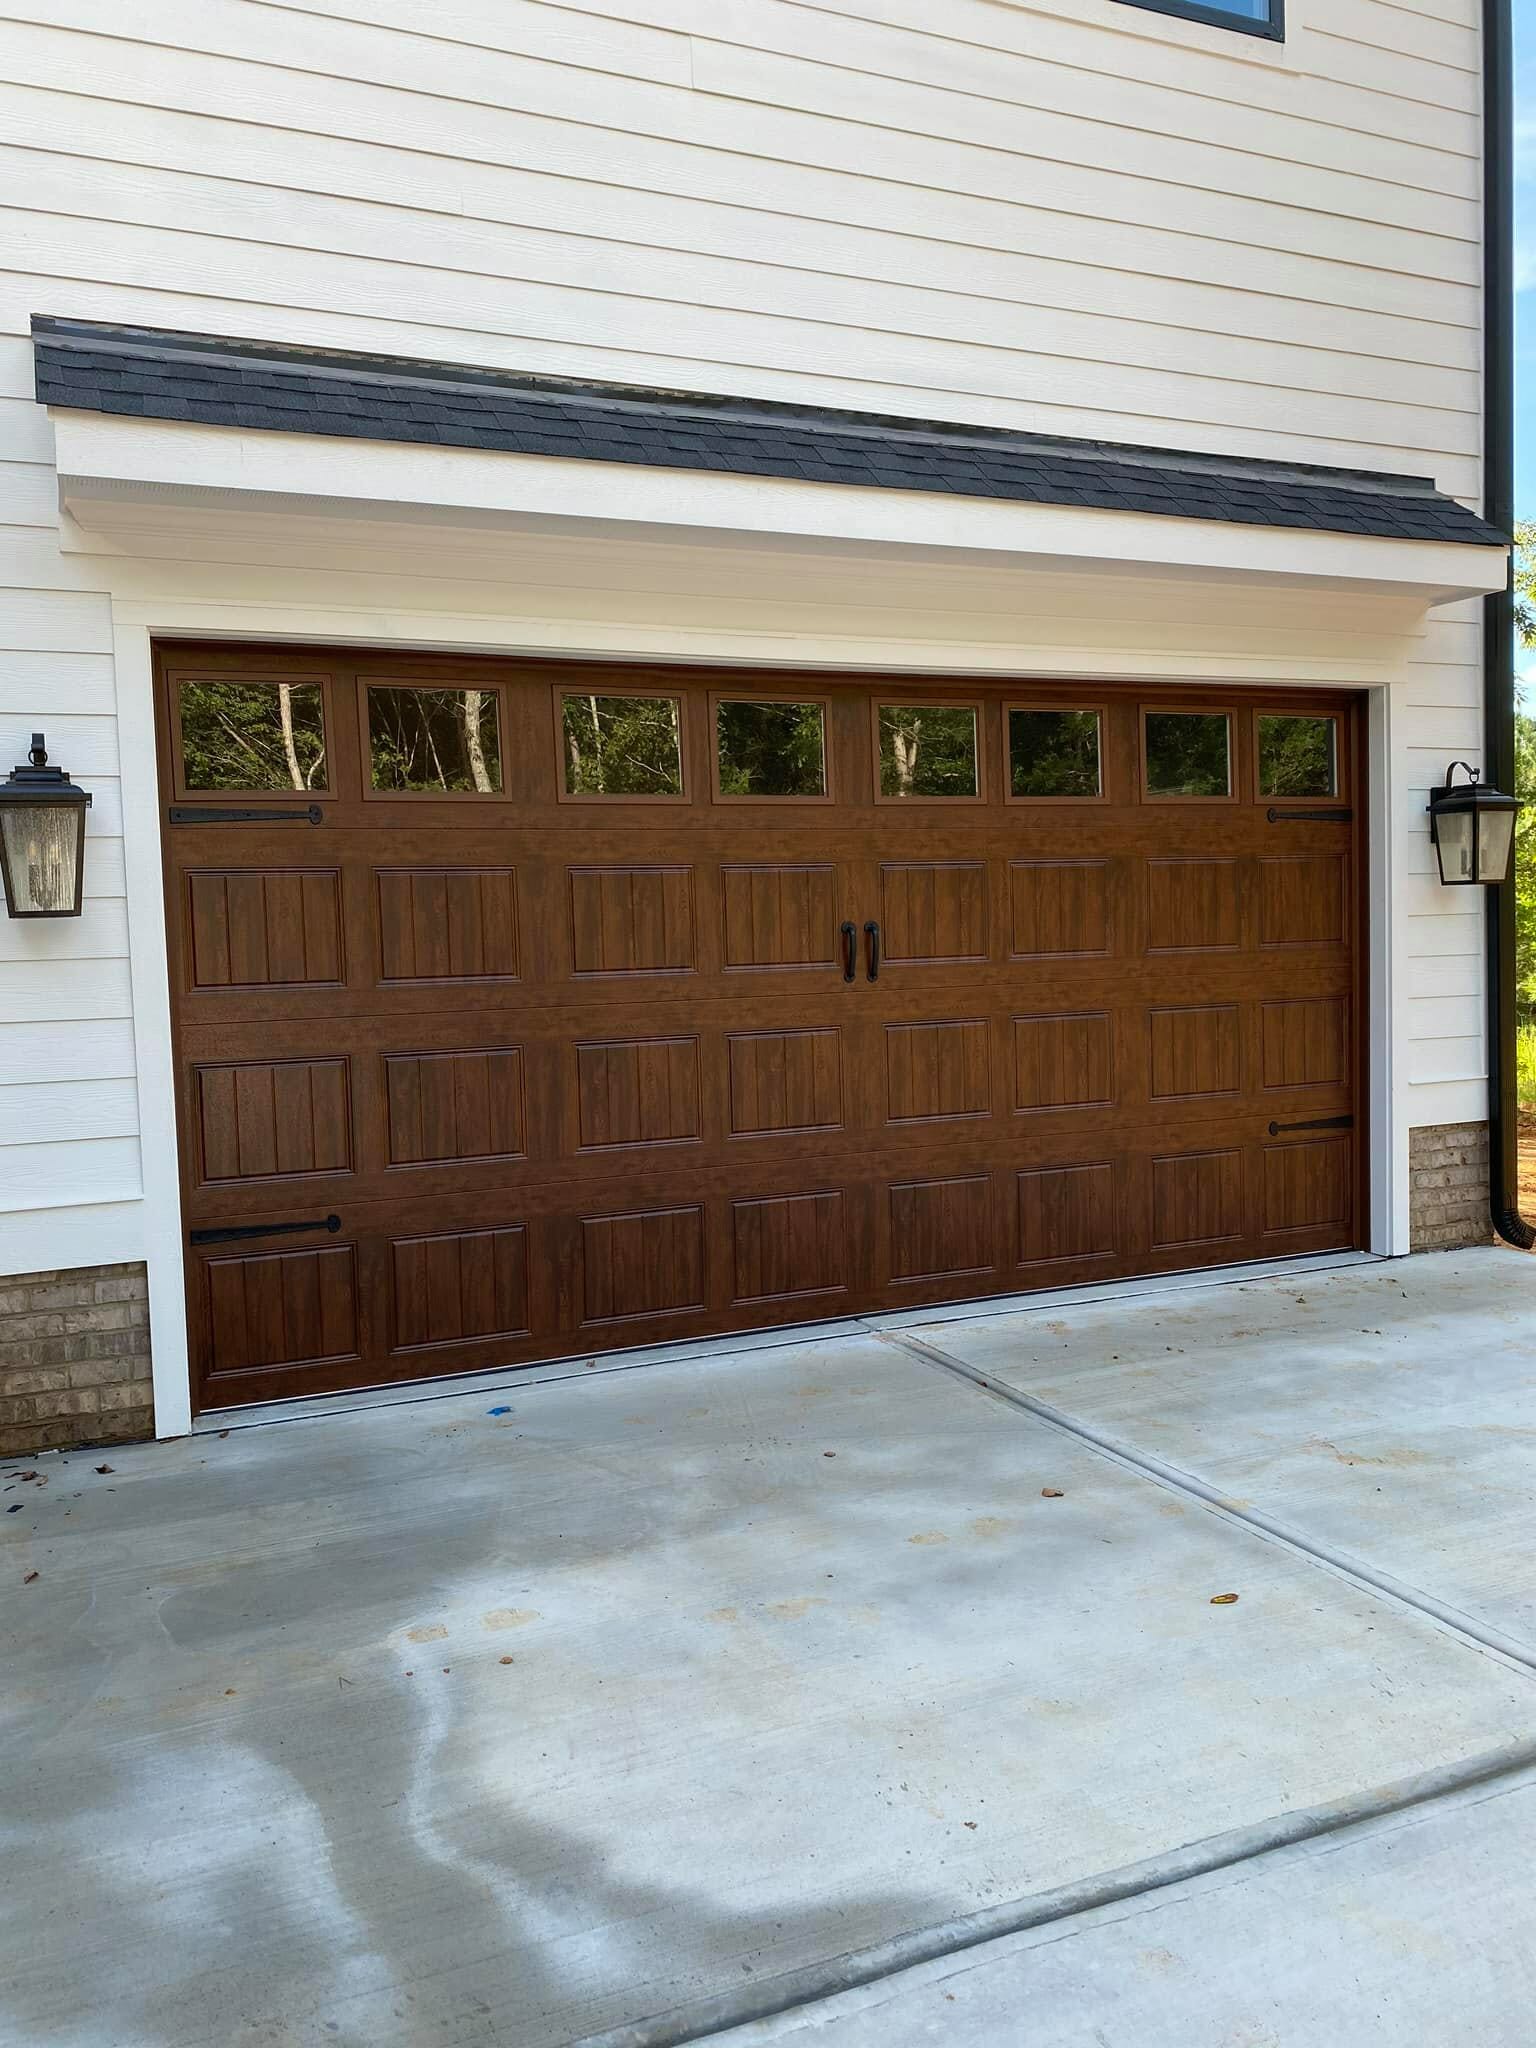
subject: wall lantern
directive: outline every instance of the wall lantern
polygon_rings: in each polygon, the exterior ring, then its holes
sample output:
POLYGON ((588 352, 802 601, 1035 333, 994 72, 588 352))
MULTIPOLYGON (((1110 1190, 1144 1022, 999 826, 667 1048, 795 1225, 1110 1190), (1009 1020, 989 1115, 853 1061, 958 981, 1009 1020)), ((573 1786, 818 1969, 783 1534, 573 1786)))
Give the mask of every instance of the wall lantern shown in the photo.
POLYGON ((62 769, 48 766, 43 733, 34 733, 27 766, 17 766, 0 788, 0 863, 8 915, 13 918, 80 916, 82 904, 85 813, 92 801, 91 794, 71 783, 62 769))
POLYGON ((1446 885, 1497 885, 1508 881, 1512 864, 1515 818, 1522 806, 1519 801, 1482 782, 1468 764, 1456 761, 1448 768, 1445 784, 1431 792, 1429 811, 1431 836, 1437 850, 1441 882, 1446 885), (1465 771, 1469 781, 1453 787, 1452 779, 1458 767, 1465 771))

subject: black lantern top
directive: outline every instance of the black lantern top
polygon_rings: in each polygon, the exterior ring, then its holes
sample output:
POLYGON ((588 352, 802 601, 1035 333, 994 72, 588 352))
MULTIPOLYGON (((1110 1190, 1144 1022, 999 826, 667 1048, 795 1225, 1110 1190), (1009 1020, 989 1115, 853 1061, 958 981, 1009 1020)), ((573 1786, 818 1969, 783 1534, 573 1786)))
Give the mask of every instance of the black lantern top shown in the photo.
POLYGON ((1442 884, 1495 886, 1508 880, 1512 868, 1515 820, 1522 803, 1481 780, 1466 762, 1454 762, 1447 771, 1445 783, 1432 792, 1429 810, 1432 839, 1436 847, 1442 884), (1459 767, 1468 781, 1455 786, 1453 778, 1459 767))
POLYGON ((82 901, 85 812, 92 802, 91 794, 72 783, 62 769, 49 766, 43 734, 34 732, 27 765, 18 765, 0 787, 0 867, 8 914, 14 918, 79 916, 82 901))

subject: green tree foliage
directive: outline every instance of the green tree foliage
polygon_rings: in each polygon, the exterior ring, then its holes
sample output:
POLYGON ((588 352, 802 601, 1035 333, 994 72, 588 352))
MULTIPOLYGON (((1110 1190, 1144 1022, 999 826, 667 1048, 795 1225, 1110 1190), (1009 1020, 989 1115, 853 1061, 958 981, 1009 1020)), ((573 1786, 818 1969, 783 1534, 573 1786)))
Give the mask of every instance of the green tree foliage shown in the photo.
POLYGON ((1008 712, 1011 792, 1016 797, 1095 797, 1101 789, 1099 712, 1093 711, 1037 710, 1014 708, 1008 712))
MULTIPOLYGON (((1516 816, 1515 887, 1517 950, 1517 1002, 1527 1017, 1536 1007, 1536 717, 1517 707, 1515 722, 1515 795, 1528 807, 1516 816)), ((1516 528, 1515 584, 1517 633, 1524 647, 1536 647, 1536 523, 1522 522, 1516 528)))
POLYGON ((486 795, 501 789, 497 698, 494 691, 378 686, 367 689, 372 786, 387 791, 475 791, 486 795))
POLYGON ((717 709, 717 742, 721 794, 739 796, 821 796, 826 790, 823 706, 816 702, 750 701, 726 700, 717 709))
POLYGON ((1153 794, 1191 797, 1224 796, 1230 792, 1229 721, 1224 714, 1168 712, 1149 712, 1144 723, 1148 785, 1153 794))
POLYGON ((577 795, 678 795, 683 788, 679 706, 675 698, 635 695, 570 694, 562 702, 562 739, 567 793, 577 795))
POLYGON ((896 797, 972 797, 978 793, 977 724, 973 708, 956 706, 880 705, 878 714, 881 794, 896 797))
POLYGON ((1300 715, 1266 715, 1258 719, 1260 791, 1264 796, 1285 797, 1328 796, 1336 793, 1336 769, 1334 755, 1334 720, 1300 715))
POLYGON ((322 689, 316 685, 199 680, 183 682, 178 698, 184 787, 190 790, 309 790, 326 787, 322 689))

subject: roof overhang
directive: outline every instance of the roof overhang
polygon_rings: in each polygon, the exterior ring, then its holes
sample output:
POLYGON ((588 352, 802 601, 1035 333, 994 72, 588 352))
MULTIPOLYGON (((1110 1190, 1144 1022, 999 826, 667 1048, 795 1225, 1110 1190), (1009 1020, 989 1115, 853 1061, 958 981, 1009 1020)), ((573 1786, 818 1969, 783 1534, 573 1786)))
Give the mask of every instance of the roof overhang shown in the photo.
POLYGON ((156 521, 178 506, 203 518, 236 518, 245 510, 296 519, 409 522, 446 533, 456 525, 579 529, 697 540, 819 541, 885 550, 960 555, 1047 574, 1099 565, 1107 572, 1230 578, 1412 597, 1422 609, 1504 588, 1508 553, 1501 545, 1396 538, 1173 517, 1099 507, 1054 505, 604 462, 171 422, 53 408, 61 504, 78 530, 64 544, 81 552, 132 551, 134 524, 156 521))

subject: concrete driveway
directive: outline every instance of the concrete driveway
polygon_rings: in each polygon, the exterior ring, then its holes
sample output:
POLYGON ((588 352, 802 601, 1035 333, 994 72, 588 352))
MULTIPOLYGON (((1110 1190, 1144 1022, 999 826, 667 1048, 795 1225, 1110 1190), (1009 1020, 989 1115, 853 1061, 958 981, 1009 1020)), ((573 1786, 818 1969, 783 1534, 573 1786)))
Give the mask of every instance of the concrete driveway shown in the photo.
POLYGON ((4 2039, 20 2048, 399 2048, 832 2040, 848 2045, 1017 2040, 1108 2048, 1325 2043, 1528 2039, 1536 1766, 1536 1266, 1489 1251, 973 1317, 943 1317, 582 1373, 0 1470, 3 1652, 4 2039))

